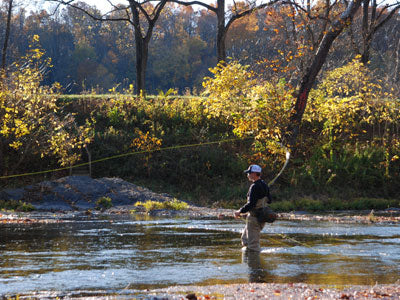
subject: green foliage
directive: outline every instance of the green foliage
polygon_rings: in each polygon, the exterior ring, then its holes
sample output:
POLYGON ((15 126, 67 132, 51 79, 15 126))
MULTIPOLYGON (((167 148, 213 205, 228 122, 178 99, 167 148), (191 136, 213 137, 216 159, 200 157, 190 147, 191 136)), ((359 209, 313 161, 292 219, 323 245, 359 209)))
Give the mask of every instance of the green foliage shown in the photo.
MULTIPOLYGON (((50 60, 43 60, 44 52, 40 49, 32 46, 28 54, 12 66, 13 71, 7 77, 1 78, 0 87, 0 145, 2 145, 0 156, 0 164, 6 171, 14 171, 26 163, 28 156, 31 161, 38 157, 56 157, 60 166, 68 166, 74 164, 80 160, 80 149, 84 147, 91 142, 91 124, 88 120, 84 125, 79 126, 75 121, 73 114, 61 115, 60 109, 56 104, 60 87, 57 83, 51 87, 46 87, 41 85, 43 78, 43 69, 50 66, 50 60)), ((38 37, 34 36, 34 42, 38 42, 38 37)))
POLYGON ((205 93, 208 97, 204 103, 208 117, 228 121, 233 128, 233 133, 240 137, 249 136, 254 136, 253 153, 248 158, 249 162, 256 161, 262 165, 268 165, 274 168, 283 163, 285 156, 285 149, 281 144, 287 127, 289 123, 290 109, 293 103, 294 99, 292 95, 293 91, 286 82, 282 79, 275 84, 265 81, 256 81, 253 73, 248 70, 248 66, 242 66, 238 62, 234 61, 225 65, 221 63, 216 67, 209 70, 214 74, 214 78, 205 78, 203 85, 205 88, 205 93))
POLYGON ((136 207, 140 206, 144 207, 147 213, 153 210, 165 209, 174 210, 184 210, 188 209, 189 205, 187 203, 174 198, 173 200, 169 200, 162 202, 149 200, 145 202, 136 202, 135 205, 136 207))
POLYGON ((100 197, 96 202, 96 208, 99 209, 107 209, 113 206, 112 201, 113 200, 109 197, 102 196, 104 197, 100 197))
POLYGON ((331 187, 340 187, 340 193, 353 191, 376 194, 380 187, 378 186, 388 184, 384 182, 391 181, 385 177, 385 166, 381 163, 385 160, 383 148, 372 145, 368 145, 357 144, 343 146, 340 151, 336 151, 333 157, 326 153, 323 148, 317 148, 309 159, 296 169, 296 174, 291 175, 295 178, 293 183, 302 188, 308 190, 321 191, 331 187))
MULTIPOLYGON (((318 193, 336 197, 368 196, 372 193, 377 196, 388 197, 397 193, 399 169, 400 139, 398 128, 399 122, 400 102, 384 92, 380 81, 374 81, 370 70, 359 62, 359 57, 348 64, 327 73, 320 85, 310 93, 310 98, 292 161, 292 169, 283 176, 283 180, 292 186, 292 196, 297 197, 309 193, 318 193)), ((277 170, 282 165, 284 148, 278 143, 284 141, 285 131, 289 125, 291 108, 294 103, 293 90, 282 80, 275 84, 263 81, 255 81, 252 73, 247 71, 248 67, 234 62, 228 64, 221 64, 211 70, 215 77, 205 79, 204 86, 209 99, 205 101, 206 112, 210 118, 225 119, 233 126, 233 132, 239 136, 250 135, 255 137, 252 155, 246 157, 251 163, 255 161, 269 169, 277 170), (233 88, 230 84, 236 84, 239 88, 233 88)), ((319 211, 319 203, 308 202, 297 206, 319 211)))
MULTIPOLYGON (((58 116, 73 115, 77 123, 82 124, 87 119, 91 119, 93 140, 89 145, 92 160, 128 153, 136 154, 93 164, 92 175, 96 177, 117 176, 147 187, 157 192, 166 192, 180 199, 186 199, 200 205, 235 207, 243 204, 249 184, 242 172, 248 164, 256 162, 264 167, 263 177, 269 182, 280 169, 284 160, 284 149, 279 145, 289 121, 289 112, 294 100, 290 86, 283 79, 275 84, 264 81, 255 81, 249 69, 235 62, 225 65, 221 64, 214 70, 215 78, 206 78, 205 85, 209 97, 180 97, 171 90, 156 96, 136 98, 131 93, 102 95, 90 94, 72 97, 64 97, 58 101, 58 116), (209 145, 199 144, 236 137, 255 137, 247 140, 209 145), (230 85, 233 79, 241 86, 240 90, 230 85), (185 149, 181 145, 192 145, 185 149)), ((400 172, 398 121, 395 117, 399 109, 399 103, 391 97, 380 94, 378 85, 363 78, 360 84, 355 84, 356 78, 346 84, 349 77, 361 76, 367 71, 362 66, 355 62, 329 75, 311 94, 311 98, 290 164, 273 188, 272 194, 283 201, 274 203, 283 210, 306 209, 312 211, 323 209, 348 209, 374 206, 368 203, 350 206, 348 199, 375 197, 393 199, 399 194, 400 172), (356 93, 355 89, 367 87, 364 93, 356 93), (332 85, 341 86, 341 91, 334 92, 332 85)))
POLYGON ((158 190, 163 193, 171 188, 179 199, 183 196, 198 200, 205 204, 209 204, 217 198, 215 191, 224 181, 230 184, 241 179, 241 172, 246 166, 247 162, 239 156, 239 152, 247 152, 248 142, 243 141, 185 148, 180 149, 180 145, 188 145, 204 143, 233 137, 231 126, 219 120, 209 119, 204 111, 203 98, 197 97, 184 97, 172 96, 172 90, 165 95, 138 99, 128 94, 117 94, 100 97, 96 95, 75 98, 69 97, 62 100, 65 113, 77 113, 76 118, 83 121, 90 114, 94 121, 94 141, 89 147, 93 160, 130 152, 139 153, 134 155, 93 165, 93 176, 116 176, 126 178, 153 188, 154 183, 160 184, 163 188, 158 190), (160 148, 177 148, 166 151, 158 151, 160 148))
POLYGON ((34 206, 32 204, 21 201, 13 200, 0 200, 0 210, 10 210, 14 211, 27 212, 35 210, 34 206))
POLYGON ((381 210, 386 209, 390 207, 399 207, 400 203, 394 199, 372 198, 364 197, 366 198, 357 198, 344 200, 335 198, 330 198, 322 200, 320 199, 314 199, 310 197, 301 197, 290 201, 287 200, 274 202, 270 205, 273 210, 281 212, 299 211, 316 212, 330 211, 347 210, 372 210, 370 209, 381 210))
POLYGON ((284 201, 275 202, 271 203, 270 207, 275 211, 286 212, 288 212, 296 210, 296 207, 292 201, 286 200, 282 200, 284 201))

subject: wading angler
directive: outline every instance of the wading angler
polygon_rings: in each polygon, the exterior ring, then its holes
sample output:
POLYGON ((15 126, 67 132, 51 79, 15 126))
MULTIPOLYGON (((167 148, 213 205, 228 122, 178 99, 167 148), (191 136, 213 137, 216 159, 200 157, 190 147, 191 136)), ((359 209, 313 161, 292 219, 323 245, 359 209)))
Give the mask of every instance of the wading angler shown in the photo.
POLYGON ((247 213, 246 224, 241 236, 242 245, 245 250, 260 251, 260 233, 266 222, 260 222, 257 217, 259 212, 264 206, 265 197, 267 199, 267 203, 271 203, 272 199, 269 191, 269 187, 261 177, 262 168, 258 165, 251 165, 243 172, 247 174, 248 179, 253 182, 249 188, 247 195, 247 203, 234 213, 235 218, 240 218, 241 214, 247 213))

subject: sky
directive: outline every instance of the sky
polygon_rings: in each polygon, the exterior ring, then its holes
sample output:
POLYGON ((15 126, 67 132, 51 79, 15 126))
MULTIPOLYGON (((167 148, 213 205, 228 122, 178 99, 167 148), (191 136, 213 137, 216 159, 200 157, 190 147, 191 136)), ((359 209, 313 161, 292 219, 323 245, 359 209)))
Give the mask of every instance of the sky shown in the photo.
MULTIPOLYGON (((85 2, 92 6, 96 6, 99 9, 104 13, 105 13, 111 10, 111 6, 112 7, 109 2, 112 2, 113 4, 124 3, 126 4, 126 0, 108 0, 110 1, 104 0, 81 0, 79 1, 85 2)), ((378 1, 378 3, 384 2, 385 3, 398 3, 400 0, 384 0, 382 1, 378 1)), ((205 0, 205 2, 213 3, 217 0, 205 0)), ((76 0, 78 1, 80 0, 76 0)))
MULTIPOLYGON (((86 0, 82 1, 85 2, 92 6, 95 6, 103 12, 105 12, 109 11, 111 7, 108 1, 106 0, 86 0)), ((127 1, 121 0, 112 0, 110 1, 114 4, 123 3, 127 1)))
MULTIPOLYGON (((112 7, 109 2, 116 4, 122 3, 123 4, 127 4, 127 1, 125 0, 108 0, 110 1, 105 0, 79 0, 81 1, 86 3, 92 6, 96 6, 99 9, 104 13, 105 13, 111 10, 111 6, 112 7)), ((217 1, 215 0, 206 0, 204 2, 212 3, 217 1)), ((48 5, 45 6, 48 7, 48 5)))
MULTIPOLYGON (((79 1, 85 2, 92 6, 95 6, 103 12, 105 12, 109 11, 111 7, 108 1, 106 0, 81 0, 79 1)), ((115 4, 122 3, 126 2, 123 0, 110 0, 115 4)), ((42 0, 42 5, 47 8, 49 7, 49 3, 47 2, 43 2, 42 0)), ((56 5, 54 4, 50 4, 50 6, 52 5, 56 5)))

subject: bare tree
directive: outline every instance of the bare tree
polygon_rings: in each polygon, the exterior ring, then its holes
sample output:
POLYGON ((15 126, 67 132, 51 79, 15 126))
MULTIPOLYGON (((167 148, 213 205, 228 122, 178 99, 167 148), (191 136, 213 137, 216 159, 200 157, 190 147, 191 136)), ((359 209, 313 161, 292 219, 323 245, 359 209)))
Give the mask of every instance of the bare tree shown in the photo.
POLYGON ((100 16, 94 14, 80 5, 74 0, 46 0, 49 2, 55 2, 59 5, 67 5, 79 10, 80 10, 95 20, 105 22, 113 21, 126 22, 132 25, 134 31, 136 52, 136 90, 137 94, 145 95, 145 88, 146 70, 148 59, 149 45, 155 25, 164 7, 168 0, 163 0, 157 1, 157 4, 153 6, 150 0, 137 1, 135 0, 127 0, 128 4, 126 5, 116 5, 109 1, 112 7, 112 10, 100 16))
POLYGON ((324 33, 316 51, 311 57, 305 74, 302 76, 300 85, 296 97, 296 101, 290 119, 291 122, 286 131, 287 132, 284 143, 290 147, 294 147, 302 119, 307 103, 309 93, 315 82, 318 74, 326 60, 331 47, 334 41, 347 26, 348 26, 360 7, 363 0, 354 0, 347 3, 346 9, 343 12, 337 19, 333 21, 324 33))
POLYGON ((400 2, 387 1, 385 0, 380 4, 375 0, 362 0, 362 9, 360 13, 360 22, 352 22, 350 34, 353 47, 356 53, 361 55, 361 60, 365 65, 370 59, 371 43, 375 34, 391 19, 400 11, 400 2))
POLYGON ((240 5, 234 0, 230 11, 226 11, 226 0, 217 0, 216 5, 214 6, 202 1, 189 1, 171 0, 171 1, 185 6, 198 5, 203 7, 215 13, 217 17, 217 34, 216 38, 217 58, 218 61, 226 61, 226 42, 225 42, 228 30, 232 23, 241 18, 245 16, 250 14, 256 10, 261 9, 278 2, 278 0, 272 0, 262 4, 257 4, 256 1, 247 1, 245 6, 240 5))

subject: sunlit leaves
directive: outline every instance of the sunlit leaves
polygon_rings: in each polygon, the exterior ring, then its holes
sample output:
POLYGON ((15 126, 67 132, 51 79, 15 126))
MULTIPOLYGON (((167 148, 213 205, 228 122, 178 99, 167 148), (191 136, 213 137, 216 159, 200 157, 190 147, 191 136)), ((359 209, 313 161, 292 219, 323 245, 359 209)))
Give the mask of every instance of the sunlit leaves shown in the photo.
MULTIPOLYGON (((31 45, 29 53, 12 66, 13 71, 7 77, 2 78, 0 97, 0 137, 2 144, 17 152, 18 157, 15 164, 11 162, 7 167, 12 168, 22 163, 27 154, 38 155, 43 158, 48 155, 54 156, 58 158, 60 165, 67 166, 76 163, 80 158, 80 149, 91 142, 91 125, 88 121, 84 126, 77 126, 73 115, 67 115, 64 119, 58 116, 59 108, 56 103, 59 96, 60 84, 55 84, 50 87, 41 86, 44 71, 50 66, 50 60, 43 59, 44 51, 31 45)), ((33 43, 38 42, 38 36, 33 36, 33 43)))
POLYGON ((208 97, 204 104, 209 117, 222 118, 227 120, 234 127, 233 132, 239 136, 254 136, 256 141, 254 145, 254 149, 256 153, 275 154, 282 152, 282 148, 279 143, 282 139, 289 121, 289 112, 294 100, 292 96, 292 90, 283 79, 274 84, 269 82, 257 82, 254 76, 251 72, 247 71, 247 67, 241 65, 237 62, 233 62, 226 65, 221 64, 210 71, 214 74, 214 78, 206 78, 203 84, 206 89, 208 97))
POLYGON ((142 151, 145 153, 144 162, 144 168, 145 166, 149 175, 150 172, 150 166, 149 161, 152 157, 151 152, 156 151, 154 150, 159 150, 162 144, 162 140, 152 135, 149 131, 145 133, 143 133, 140 129, 136 129, 138 137, 134 139, 133 139, 132 143, 130 147, 137 150, 142 151))
POLYGON ((162 145, 162 140, 156 137, 151 135, 150 132, 143 133, 142 131, 138 129, 136 134, 140 135, 132 141, 131 147, 138 150, 147 151, 152 151, 160 149, 161 143, 162 145))
POLYGON ((303 119, 314 128, 320 137, 319 143, 328 152, 332 160, 335 151, 340 151, 343 145, 376 145, 383 148, 386 160, 382 161, 386 176, 389 176, 389 165, 395 161, 400 150, 398 146, 400 141, 399 130, 399 122, 400 102, 383 91, 383 83, 373 77, 370 70, 360 62, 359 56, 344 66, 327 73, 324 79, 318 87, 310 93, 310 105, 303 119), (318 133, 318 122, 321 127, 318 133))
POLYGON ((214 76, 213 78, 207 77, 204 79, 203 86, 205 90, 204 94, 208 96, 206 106, 207 107, 209 116, 218 117, 222 115, 232 121, 235 117, 236 114, 248 109, 248 101, 247 96, 255 83, 252 73, 247 70, 249 66, 243 66, 237 62, 233 62, 226 65, 223 63, 219 63, 215 68, 211 68, 210 71, 214 76))

